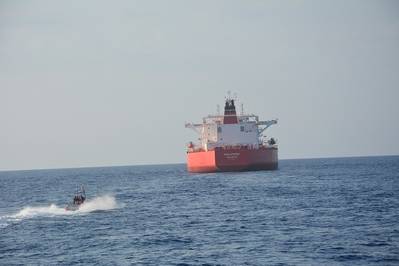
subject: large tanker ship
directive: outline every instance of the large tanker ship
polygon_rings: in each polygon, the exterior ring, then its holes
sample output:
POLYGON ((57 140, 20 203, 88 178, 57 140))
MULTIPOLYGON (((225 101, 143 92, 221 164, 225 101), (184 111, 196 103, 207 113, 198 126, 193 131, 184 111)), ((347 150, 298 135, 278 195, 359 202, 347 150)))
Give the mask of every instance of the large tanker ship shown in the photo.
POLYGON ((278 147, 276 141, 272 138, 268 138, 263 134, 267 128, 277 123, 278 120, 260 121, 258 116, 245 114, 242 112, 237 116, 235 102, 230 96, 226 98, 224 109, 224 115, 209 115, 203 118, 203 122, 200 124, 186 123, 186 128, 192 129, 198 133, 200 143, 196 144, 192 142, 188 143, 187 158, 187 168, 189 172, 208 172, 231 171, 270 170, 278 169, 278 147))

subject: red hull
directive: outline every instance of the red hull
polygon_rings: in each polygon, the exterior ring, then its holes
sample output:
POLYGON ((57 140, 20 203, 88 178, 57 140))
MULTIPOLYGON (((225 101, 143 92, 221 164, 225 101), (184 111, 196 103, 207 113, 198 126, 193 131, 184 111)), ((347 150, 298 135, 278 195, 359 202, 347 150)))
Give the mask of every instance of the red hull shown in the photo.
POLYGON ((196 151, 187 153, 187 167, 189 172, 210 172, 233 171, 269 170, 274 170, 278 168, 278 149, 270 147, 268 148, 263 147, 258 149, 236 148, 216 148, 210 151, 196 151))

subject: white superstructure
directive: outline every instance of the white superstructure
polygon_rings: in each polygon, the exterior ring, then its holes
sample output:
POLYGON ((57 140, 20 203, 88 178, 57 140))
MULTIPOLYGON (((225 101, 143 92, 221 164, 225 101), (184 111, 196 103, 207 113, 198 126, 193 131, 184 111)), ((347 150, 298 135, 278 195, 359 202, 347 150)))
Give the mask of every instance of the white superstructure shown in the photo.
MULTIPOLYGON (((261 145, 268 145, 267 139, 263 136, 263 132, 269 127, 277 123, 277 119, 266 121, 260 121, 257 115, 236 115, 235 111, 234 100, 227 99, 226 104, 227 108, 231 108, 226 112, 225 110, 225 115, 210 115, 203 118, 202 124, 186 123, 186 127, 195 130, 199 135, 200 147, 196 147, 207 151, 216 147, 237 146, 245 146, 256 149, 261 145)), ((273 140, 268 143, 274 145, 276 141, 273 140)))

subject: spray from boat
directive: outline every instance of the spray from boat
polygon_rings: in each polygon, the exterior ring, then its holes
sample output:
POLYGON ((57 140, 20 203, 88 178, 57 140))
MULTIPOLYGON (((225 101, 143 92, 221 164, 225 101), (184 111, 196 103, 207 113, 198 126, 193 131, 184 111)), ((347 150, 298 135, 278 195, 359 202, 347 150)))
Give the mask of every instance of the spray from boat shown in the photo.
POLYGON ((67 216, 72 215, 85 214, 96 211, 103 211, 115 209, 120 207, 117 202, 114 196, 108 195, 103 195, 87 200, 83 203, 80 206, 77 210, 73 211, 69 211, 63 206, 57 206, 56 204, 52 204, 48 206, 26 206, 16 213, 11 215, 0 216, 0 224, 7 225, 9 222, 32 218, 40 216, 67 216), (4 221, 1 223, 2 219, 4 221))

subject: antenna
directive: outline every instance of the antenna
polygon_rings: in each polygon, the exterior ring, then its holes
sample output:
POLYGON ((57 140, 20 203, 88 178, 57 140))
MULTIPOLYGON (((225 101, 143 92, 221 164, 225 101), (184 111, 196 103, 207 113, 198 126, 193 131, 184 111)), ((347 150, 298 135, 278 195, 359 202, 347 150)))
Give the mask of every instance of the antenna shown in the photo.
POLYGON ((240 106, 241 107, 240 110, 241 108, 240 113, 241 111, 241 116, 245 115, 244 114, 244 106, 242 102, 240 106))
POLYGON ((230 101, 231 97, 231 92, 229 89, 227 92, 227 97, 230 101))
POLYGON ((217 104, 217 115, 220 115, 220 106, 221 105, 217 104))

